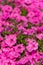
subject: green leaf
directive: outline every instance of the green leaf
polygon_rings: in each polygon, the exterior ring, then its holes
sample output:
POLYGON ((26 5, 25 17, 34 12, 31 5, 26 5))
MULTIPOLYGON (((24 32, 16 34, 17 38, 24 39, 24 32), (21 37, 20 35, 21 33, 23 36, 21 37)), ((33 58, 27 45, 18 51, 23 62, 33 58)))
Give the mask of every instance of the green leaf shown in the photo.
POLYGON ((21 14, 22 16, 26 16, 28 13, 28 11, 24 8, 21 9, 21 14))
POLYGON ((21 52, 21 57, 24 57, 25 56, 25 52, 24 50, 22 54, 21 52))
POLYGON ((18 35, 17 39, 18 43, 21 43, 26 46, 26 41, 25 40, 26 36, 22 34, 18 35))
POLYGON ((32 24, 30 23, 28 23, 28 28, 31 28, 32 26, 32 24))
POLYGON ((18 31, 18 28, 13 28, 12 34, 13 33, 18 31))
POLYGON ((5 31, 1 34, 2 36, 3 38, 6 34, 7 35, 11 33, 9 31, 5 31))
POLYGON ((38 44, 39 44, 38 50, 43 52, 43 40, 38 40, 38 44))
POLYGON ((10 34, 10 32, 9 31, 5 31, 4 34, 10 34))

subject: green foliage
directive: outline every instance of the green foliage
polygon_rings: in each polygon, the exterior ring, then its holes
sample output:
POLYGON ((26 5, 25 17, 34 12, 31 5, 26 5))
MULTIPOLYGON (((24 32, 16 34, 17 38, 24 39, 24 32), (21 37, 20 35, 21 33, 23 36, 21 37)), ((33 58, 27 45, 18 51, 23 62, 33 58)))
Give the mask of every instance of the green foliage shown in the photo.
POLYGON ((36 42, 37 40, 39 47, 38 45, 38 50, 43 52, 43 40, 36 39, 36 42))
POLYGON ((7 1, 9 0, 5 0, 0 4, 4 5, 8 5, 12 6, 13 9, 15 6, 15 4, 10 2, 7 1))
POLYGON ((5 32, 2 33, 4 34, 10 34, 10 32, 9 31, 5 31, 5 32))
POLYGON ((13 29, 12 33, 17 32, 18 28, 13 28, 13 29))
POLYGON ((21 57, 24 57, 25 56, 25 52, 24 50, 22 54, 21 52, 21 57))
POLYGON ((24 8, 21 9, 21 14, 22 16, 26 16, 28 13, 26 9, 24 8))
POLYGON ((1 33, 2 37, 6 37, 4 36, 10 34, 10 32, 9 31, 5 31, 1 33))
POLYGON ((28 23, 28 28, 31 28, 32 26, 32 24, 30 23, 28 23))
POLYGON ((25 40, 26 36, 22 34, 20 34, 17 38, 18 43, 22 43, 22 44, 26 45, 26 41, 25 40))
POLYGON ((38 50, 43 52, 43 40, 39 41, 38 42, 39 45, 38 50))
POLYGON ((31 39, 34 37, 31 35, 29 36, 27 37, 31 39))

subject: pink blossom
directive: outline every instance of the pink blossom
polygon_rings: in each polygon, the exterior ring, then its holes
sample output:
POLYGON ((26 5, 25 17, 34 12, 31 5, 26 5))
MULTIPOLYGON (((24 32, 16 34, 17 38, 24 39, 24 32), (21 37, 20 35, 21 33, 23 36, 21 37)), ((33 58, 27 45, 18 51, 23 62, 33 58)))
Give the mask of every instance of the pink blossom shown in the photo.
POLYGON ((16 46, 15 49, 16 52, 22 53, 25 49, 23 45, 24 44, 20 44, 16 46))
POLYGON ((28 46, 26 48, 28 52, 32 52, 33 50, 37 50, 38 48, 38 44, 35 40, 31 39, 30 39, 28 43, 28 46))
POLYGON ((9 46, 11 47, 12 46, 16 44, 16 35, 15 34, 13 35, 9 35, 5 37, 5 43, 9 46))
POLYGON ((36 36, 39 40, 43 40, 43 34, 41 33, 42 34, 37 34, 36 36))

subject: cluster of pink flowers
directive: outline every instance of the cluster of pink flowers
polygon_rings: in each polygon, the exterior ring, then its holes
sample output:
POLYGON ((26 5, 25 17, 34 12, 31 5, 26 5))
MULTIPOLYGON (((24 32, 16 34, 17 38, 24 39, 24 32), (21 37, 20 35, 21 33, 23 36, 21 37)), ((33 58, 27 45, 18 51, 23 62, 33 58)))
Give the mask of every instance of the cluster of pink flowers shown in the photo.
POLYGON ((0 65, 43 65, 43 0, 0 0, 0 65))

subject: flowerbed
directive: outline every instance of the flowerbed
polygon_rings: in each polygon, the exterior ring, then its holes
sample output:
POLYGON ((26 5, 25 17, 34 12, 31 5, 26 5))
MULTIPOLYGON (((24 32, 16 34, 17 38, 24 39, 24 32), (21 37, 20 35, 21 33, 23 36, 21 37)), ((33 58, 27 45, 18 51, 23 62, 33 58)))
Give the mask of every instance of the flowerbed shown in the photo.
POLYGON ((0 65, 43 65, 43 0, 0 0, 0 65))

